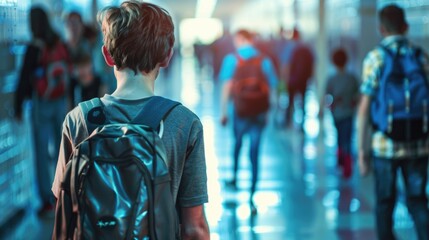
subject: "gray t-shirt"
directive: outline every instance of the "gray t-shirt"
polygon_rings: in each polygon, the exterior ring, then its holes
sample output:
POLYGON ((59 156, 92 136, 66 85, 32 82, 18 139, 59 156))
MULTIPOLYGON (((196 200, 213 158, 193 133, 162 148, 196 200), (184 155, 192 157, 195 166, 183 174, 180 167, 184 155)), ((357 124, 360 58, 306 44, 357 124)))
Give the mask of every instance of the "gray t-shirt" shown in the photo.
POLYGON ((327 87, 327 94, 331 94, 333 98, 332 109, 332 113, 335 120, 340 120, 348 118, 353 116, 357 105, 357 99, 359 95, 359 83, 356 77, 350 73, 344 72, 340 72, 328 78, 327 87))
MULTIPOLYGON (((208 202, 206 166, 204 148, 203 130, 201 122, 197 116, 184 106, 179 105, 170 112, 164 121, 164 130, 162 138, 167 151, 167 159, 172 180, 171 184, 173 196, 179 207, 189 207, 201 205, 208 202)), ((55 177, 52 188, 54 195, 58 198, 60 190, 60 184, 63 178, 66 164, 75 146, 81 142, 89 135, 87 131, 82 112, 79 108, 75 108, 66 117, 63 125, 62 138, 55 177)), ((147 102, 148 98, 133 100, 126 100, 117 98, 110 95, 106 95, 101 99, 105 106, 105 113, 110 122, 115 123, 122 123, 131 121, 147 102)))

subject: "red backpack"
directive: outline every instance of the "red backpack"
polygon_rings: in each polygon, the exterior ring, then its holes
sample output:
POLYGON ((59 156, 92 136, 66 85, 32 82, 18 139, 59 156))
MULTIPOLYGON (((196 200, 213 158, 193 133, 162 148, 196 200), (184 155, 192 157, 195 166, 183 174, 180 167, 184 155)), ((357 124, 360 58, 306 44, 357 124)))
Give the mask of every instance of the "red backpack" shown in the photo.
POLYGON ((51 49, 44 47, 41 51, 38 70, 36 70, 35 79, 35 85, 36 91, 38 96, 45 99, 55 99, 61 97, 65 95, 66 87, 68 83, 69 77, 69 67, 68 63, 69 55, 66 47, 63 42, 59 42, 51 49))
POLYGON ((261 64, 264 57, 259 55, 246 60, 242 58, 237 54, 236 55, 238 62, 234 75, 232 83, 232 91, 231 89, 235 110, 238 116, 243 117, 254 117, 269 110, 270 104, 270 89, 269 84, 263 72, 262 71, 261 64))

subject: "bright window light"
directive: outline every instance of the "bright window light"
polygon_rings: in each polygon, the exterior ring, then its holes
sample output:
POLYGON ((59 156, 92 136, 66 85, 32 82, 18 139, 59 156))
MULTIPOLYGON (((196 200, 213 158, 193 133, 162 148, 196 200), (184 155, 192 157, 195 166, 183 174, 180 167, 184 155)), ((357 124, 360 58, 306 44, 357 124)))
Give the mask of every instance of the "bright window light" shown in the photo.
POLYGON ((185 19, 180 22, 179 34, 181 46, 181 54, 185 57, 189 57, 194 55, 194 44, 202 44, 206 45, 210 44, 222 35, 223 30, 223 26, 222 22, 218 19, 214 19, 210 18, 202 19, 190 18, 192 19, 185 19))
POLYGON ((199 0, 197 1, 196 10, 196 15, 195 13, 196 18, 210 18, 212 15, 216 6, 217 2, 217 0, 199 0))
POLYGON ((17 0, 0 0, 0 6, 5 7, 9 7, 16 6, 17 2, 17 0))
POLYGON ((204 44, 210 44, 215 40, 222 34, 223 30, 223 26, 222 22, 218 19, 213 18, 201 19, 192 18, 190 19, 185 19, 181 21, 180 28, 180 40, 182 44, 187 45, 191 45, 197 42, 204 44))

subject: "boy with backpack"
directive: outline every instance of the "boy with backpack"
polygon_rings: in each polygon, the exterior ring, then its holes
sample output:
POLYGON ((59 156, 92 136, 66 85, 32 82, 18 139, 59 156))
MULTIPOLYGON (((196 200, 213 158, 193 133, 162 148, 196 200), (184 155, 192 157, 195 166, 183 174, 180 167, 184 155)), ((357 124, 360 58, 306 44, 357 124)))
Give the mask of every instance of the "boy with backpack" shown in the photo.
POLYGON ((99 13, 98 18, 102 28, 104 44, 102 52, 108 65, 114 68, 118 88, 111 94, 82 103, 67 115, 63 127, 62 140, 55 179, 52 189, 57 199, 56 215, 53 239, 209 239, 209 232, 202 205, 208 201, 207 190, 207 183, 202 124, 196 115, 179 103, 154 95, 154 84, 161 67, 166 67, 172 55, 172 48, 174 44, 174 26, 171 18, 167 11, 153 4, 134 1, 126 1, 118 7, 108 7, 99 13))
POLYGON ((353 165, 351 153, 351 141, 353 125, 353 119, 356 107, 356 104, 359 92, 359 83, 355 75, 346 70, 347 60, 347 55, 345 49, 340 48, 333 51, 332 57, 332 61, 336 68, 336 73, 329 78, 327 82, 326 93, 332 96, 333 100, 332 99, 331 109, 334 120, 334 123, 337 130, 337 159, 338 167, 342 168, 344 178, 349 178, 352 174, 352 165, 353 165))
POLYGON ((428 131, 428 108, 429 94, 428 81, 429 59, 423 50, 409 42, 405 35, 408 29, 403 9, 395 5, 388 5, 379 11, 380 31, 384 38, 378 47, 368 53, 363 64, 363 82, 361 86, 362 96, 358 111, 358 131, 359 163, 361 174, 366 175, 369 170, 369 160, 371 159, 375 178, 377 235, 379 239, 395 239, 393 231, 393 215, 396 199, 396 181, 398 169, 400 169, 404 179, 406 191, 406 203, 415 225, 419 239, 429 239, 429 217, 428 202, 426 194, 427 174, 429 150, 428 131), (371 150, 371 154, 365 147, 366 136, 368 132, 367 127, 371 124, 373 128, 371 150))
POLYGON ((228 55, 224 58, 220 74, 220 80, 224 82, 224 86, 222 98, 222 113, 221 124, 226 125, 228 121, 228 101, 232 100, 234 104, 233 128, 235 140, 234 153, 234 173, 232 181, 227 183, 236 189, 237 174, 240 152, 244 135, 248 134, 250 138, 250 158, 252 166, 252 181, 250 195, 250 206, 252 214, 256 214, 256 208, 253 202, 253 196, 256 188, 259 166, 259 151, 261 134, 267 120, 267 115, 270 105, 270 88, 276 87, 277 79, 276 72, 270 60, 266 57, 260 54, 257 49, 253 46, 253 36, 248 30, 239 30, 235 35, 234 41, 237 48, 237 52, 228 55))

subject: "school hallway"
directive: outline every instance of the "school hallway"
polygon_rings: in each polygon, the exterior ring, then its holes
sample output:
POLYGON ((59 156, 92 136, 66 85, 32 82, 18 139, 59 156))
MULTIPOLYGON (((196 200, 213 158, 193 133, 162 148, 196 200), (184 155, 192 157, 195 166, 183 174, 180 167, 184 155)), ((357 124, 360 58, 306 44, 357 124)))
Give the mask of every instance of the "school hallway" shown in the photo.
MULTIPOLYGON (((156 84, 156 94, 167 96, 180 101, 196 113, 200 118, 204 127, 209 197, 209 202, 205 207, 211 233, 211 239, 217 240, 254 239, 268 240, 301 239, 317 240, 324 239, 330 240, 375 239, 374 222, 374 196, 372 176, 361 178, 354 167, 353 175, 349 180, 344 180, 336 166, 336 138, 331 116, 326 112, 323 122, 318 119, 318 106, 313 87, 307 93, 307 115, 302 132, 297 123, 291 128, 286 128, 280 125, 284 105, 281 101, 278 107, 273 107, 263 137, 260 156, 260 175, 254 200, 258 211, 256 215, 251 216, 248 202, 251 179, 250 162, 248 158, 249 145, 244 142, 241 156, 236 191, 224 185, 232 176, 232 150, 234 141, 231 124, 223 128, 220 123, 220 85, 214 82, 209 69, 199 69, 194 58, 177 58, 172 66, 169 75, 162 73, 156 84)), ((29 206, 25 206, 26 210, 15 216, 2 228, 1 239, 49 239, 52 230, 53 216, 38 217, 35 210, 37 201, 31 201, 29 206)), ((403 192, 399 191, 398 203, 395 212, 395 228, 400 239, 412 240, 417 239, 404 202, 403 192)), ((299 113, 295 113, 295 120, 300 122, 299 113)), ((31 191, 34 197, 34 185, 31 191)))

